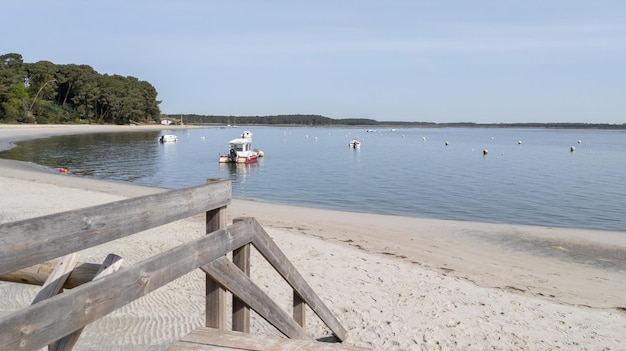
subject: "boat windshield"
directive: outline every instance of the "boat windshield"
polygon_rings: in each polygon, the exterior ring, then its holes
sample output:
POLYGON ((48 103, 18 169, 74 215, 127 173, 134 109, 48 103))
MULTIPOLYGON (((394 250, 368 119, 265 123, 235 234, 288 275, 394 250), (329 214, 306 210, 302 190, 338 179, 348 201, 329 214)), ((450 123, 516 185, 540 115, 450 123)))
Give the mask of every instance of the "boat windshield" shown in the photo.
POLYGON ((231 149, 233 149, 237 151, 244 151, 244 144, 231 144, 231 149))

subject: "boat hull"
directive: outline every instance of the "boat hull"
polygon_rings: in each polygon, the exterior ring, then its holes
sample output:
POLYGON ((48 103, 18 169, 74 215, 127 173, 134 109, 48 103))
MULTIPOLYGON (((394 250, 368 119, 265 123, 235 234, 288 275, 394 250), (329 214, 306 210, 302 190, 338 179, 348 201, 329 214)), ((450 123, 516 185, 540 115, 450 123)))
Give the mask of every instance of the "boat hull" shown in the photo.
POLYGON ((219 163, 228 163, 247 164, 257 162, 258 160, 259 155, 257 154, 253 154, 255 155, 242 156, 238 156, 234 159, 232 158, 228 155, 220 155, 219 158, 219 163))

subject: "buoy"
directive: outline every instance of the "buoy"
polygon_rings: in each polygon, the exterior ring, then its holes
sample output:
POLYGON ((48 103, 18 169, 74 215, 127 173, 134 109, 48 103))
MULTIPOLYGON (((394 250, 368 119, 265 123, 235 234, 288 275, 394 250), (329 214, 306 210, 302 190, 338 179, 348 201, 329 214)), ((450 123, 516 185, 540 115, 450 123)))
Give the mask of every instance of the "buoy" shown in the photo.
POLYGON ((578 140, 578 144, 581 144, 583 142, 580 140, 578 140))
POLYGON ((264 157, 264 152, 263 151, 259 151, 258 156, 260 157, 264 157))
POLYGON ((487 155, 488 154, 488 150, 487 149, 483 149, 483 155, 487 155))
POLYGON ((447 141, 445 141, 445 145, 448 146, 449 144, 449 142, 447 141))
POLYGON ((59 168, 59 172, 62 173, 67 174, 65 173, 69 173, 68 172, 67 168, 59 168))
POLYGON ((575 151, 575 147, 573 146, 571 146, 570 149, 571 152, 574 152, 575 151))
POLYGON ((522 142, 521 140, 518 140, 518 145, 523 143, 522 142))

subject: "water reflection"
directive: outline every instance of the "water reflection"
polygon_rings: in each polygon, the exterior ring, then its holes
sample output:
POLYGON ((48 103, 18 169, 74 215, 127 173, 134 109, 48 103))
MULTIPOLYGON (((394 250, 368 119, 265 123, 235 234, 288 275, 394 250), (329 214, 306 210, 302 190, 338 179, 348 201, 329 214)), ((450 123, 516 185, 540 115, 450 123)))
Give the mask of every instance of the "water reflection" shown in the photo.
POLYGON ((231 179, 236 179, 240 182, 245 182, 247 178, 257 171, 261 161, 260 162, 247 164, 243 163, 219 163, 220 172, 228 172, 231 179))
POLYGON ((14 148, 1 152, 0 157, 28 161, 55 169, 66 168, 70 174, 91 177, 124 181, 133 181, 147 175, 153 175, 158 171, 153 160, 159 156, 158 144, 154 142, 158 132, 134 132, 132 133, 111 133, 76 135, 62 136, 18 143, 14 148))

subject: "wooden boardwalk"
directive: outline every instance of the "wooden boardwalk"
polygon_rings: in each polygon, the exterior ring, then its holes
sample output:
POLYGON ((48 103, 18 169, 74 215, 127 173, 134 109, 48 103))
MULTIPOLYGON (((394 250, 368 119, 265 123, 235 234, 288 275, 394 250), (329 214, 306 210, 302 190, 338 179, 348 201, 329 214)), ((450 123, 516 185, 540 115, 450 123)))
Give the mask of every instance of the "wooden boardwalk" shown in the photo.
POLYGON ((227 227, 225 209, 232 199, 230 180, 209 180, 206 185, 176 190, 20 221, 0 224, 0 280, 43 286, 31 305, 20 310, 0 317, 0 350, 38 350, 47 345, 51 351, 68 351, 72 349, 85 326, 190 272, 199 269, 206 273, 206 328, 198 329, 172 346, 170 350, 366 350, 337 343, 321 343, 307 337, 305 312, 308 306, 327 327, 338 341, 346 340, 346 330, 260 225, 254 218, 237 218, 227 227), (77 253, 82 250, 196 215, 205 213, 206 235, 126 267, 122 267, 123 258, 111 254, 101 263, 81 263, 77 253), (253 245, 291 287, 293 299, 292 311, 285 311, 250 279, 250 250, 253 245), (250 329, 250 309, 255 311, 287 338, 271 338, 246 334, 250 329), (232 331, 226 331, 227 310, 227 292, 232 295, 232 331), (228 257, 232 251, 232 262, 228 257))
POLYGON ((168 351, 225 351, 230 350, 253 351, 290 351, 294 350, 303 351, 366 351, 371 349, 339 343, 330 343, 322 342, 310 339, 291 339, 275 337, 270 337, 252 334, 237 332, 219 330, 205 327, 197 329, 192 332, 169 348, 168 351))

